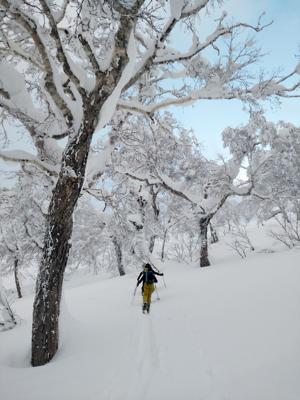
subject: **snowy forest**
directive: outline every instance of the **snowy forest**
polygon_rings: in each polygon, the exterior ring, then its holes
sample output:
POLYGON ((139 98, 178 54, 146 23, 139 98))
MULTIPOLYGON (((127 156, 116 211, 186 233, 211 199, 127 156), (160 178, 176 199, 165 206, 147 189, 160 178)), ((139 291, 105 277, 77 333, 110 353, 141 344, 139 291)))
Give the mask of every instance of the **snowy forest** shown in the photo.
POLYGON ((0 0, 0 395, 3 400, 142 400, 295 400, 300 398, 300 249, 300 6, 296 0, 281 1, 221 0, 0 0), (217 153, 205 144, 208 136, 220 144, 217 153), (276 64, 263 46, 275 48, 276 64), (194 110, 194 119, 183 117, 185 110, 194 110), (289 56, 279 55, 281 45, 288 48, 289 56), (276 31, 287 32, 291 29, 291 41, 276 31), (240 111, 225 112, 228 103, 240 111), (219 122, 222 129, 213 128, 219 122))

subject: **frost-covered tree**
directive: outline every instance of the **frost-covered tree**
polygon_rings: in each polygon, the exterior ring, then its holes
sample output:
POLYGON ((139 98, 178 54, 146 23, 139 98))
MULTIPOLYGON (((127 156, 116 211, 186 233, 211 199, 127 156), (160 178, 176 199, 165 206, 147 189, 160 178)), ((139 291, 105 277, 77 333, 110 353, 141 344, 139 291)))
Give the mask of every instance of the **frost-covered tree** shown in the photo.
POLYGON ((184 129, 181 133, 180 140, 176 140, 174 136, 169 142, 174 144, 174 150, 172 154, 172 162, 164 164, 166 157, 156 158, 154 162, 150 156, 146 153, 144 164, 140 163, 138 170, 129 166, 125 174, 149 186, 155 185, 165 191, 180 198, 184 202, 186 215, 190 215, 189 220, 194 219, 198 228, 197 233, 200 237, 200 266, 209 266, 208 249, 208 229, 212 220, 229 198, 235 196, 244 197, 252 194, 259 197, 262 178, 269 168, 273 155, 265 149, 275 130, 274 125, 267 122, 261 112, 251 112, 249 123, 242 127, 226 129, 223 134, 224 145, 229 148, 231 155, 229 160, 221 159, 217 161, 211 161, 204 158, 199 149, 184 129), (241 169, 245 172, 246 179, 239 179, 241 169))
POLYGON ((290 124, 281 122, 273 127, 272 134, 268 138, 265 148, 265 152, 269 158, 268 166, 261 173, 259 185, 260 196, 257 196, 256 202, 257 212, 261 221, 273 219, 277 221, 279 229, 271 232, 272 236, 279 240, 287 246, 291 247, 300 242, 300 229, 299 225, 300 217, 300 186, 299 182, 300 166, 299 162, 300 152, 300 129, 290 124))
POLYGON ((1 330, 5 330, 12 329, 16 324, 17 323, 15 315, 10 305, 7 294, 6 290, 2 282, 2 278, 0 274, 0 317, 1 315, 0 324, 0 328, 1 330))
POLYGON ((18 180, 14 187, 10 189, 2 189, 0 196, 0 232, 1 240, 0 244, 1 264, 1 270, 2 274, 8 274, 13 272, 18 297, 22 297, 21 285, 19 277, 19 271, 21 267, 25 271, 35 260, 36 264, 40 258, 43 240, 45 219, 48 204, 47 199, 47 191, 42 191, 40 187, 47 183, 47 176, 38 172, 34 166, 28 166, 26 174, 24 171, 18 173, 18 180))
POLYGON ((272 176, 273 191, 271 197, 273 205, 272 210, 273 214, 281 228, 278 238, 287 239, 284 243, 291 247, 300 242, 300 185, 299 181, 300 167, 300 129, 290 124, 281 124, 278 129, 278 134, 276 142, 276 154, 271 172, 272 176))
POLYGON ((239 157, 243 154, 245 147, 256 149, 252 152, 251 159, 243 166, 248 175, 256 174, 256 184, 248 203, 243 202, 240 207, 244 209, 239 217, 250 218, 254 212, 258 222, 263 222, 273 219, 278 223, 278 228, 270 232, 272 236, 290 248, 300 241, 299 218, 299 206, 300 192, 299 179, 300 167, 299 163, 300 149, 300 130, 291 124, 280 122, 274 125, 266 120, 260 112, 252 114, 251 120, 246 129, 228 129, 225 133, 225 142, 232 153, 239 157))
POLYGON ((15 198, 13 191, 3 190, 0 196, 0 215, 1 219, 0 226, 1 243, 0 247, 1 261, 1 274, 3 275, 6 273, 13 271, 14 275, 16 289, 19 299, 22 295, 21 287, 19 279, 19 272, 20 252, 19 241, 17 235, 16 227, 13 221, 13 215, 15 215, 14 204, 15 206, 14 196, 15 198))
POLYGON ((42 365, 52 359, 58 347, 58 321, 63 277, 69 254, 72 229, 72 216, 86 176, 87 182, 100 174, 112 143, 99 156, 98 170, 92 169, 94 176, 89 175, 88 159, 91 142, 94 134, 109 122, 117 107, 134 112, 140 112, 148 116, 165 107, 190 103, 202 99, 239 99, 252 101, 272 95, 287 96, 299 85, 285 86, 286 80, 297 72, 296 70, 284 77, 277 77, 252 79, 247 69, 260 55, 253 47, 253 41, 246 40, 242 45, 219 46, 220 38, 231 37, 239 30, 248 29, 258 33, 265 27, 260 17, 256 25, 239 22, 229 25, 225 13, 219 18, 214 29, 202 41, 198 33, 195 15, 204 16, 209 7, 218 2, 211 0, 156 0, 148 2, 141 0, 126 1, 116 0, 38 0, 28 1, 0 0, 0 50, 1 54, 0 73, 0 105, 3 118, 10 116, 21 122, 31 137, 37 154, 30 154, 21 151, 1 152, 1 158, 35 164, 54 176, 55 184, 48 212, 44 245, 34 304, 32 346, 32 366, 42 365), (186 27, 189 48, 183 51, 177 50, 173 34, 178 26, 186 27), (203 57, 203 52, 208 49, 216 50, 216 56, 212 61, 203 57), (67 144, 63 150, 56 141, 67 137, 67 144))
POLYGON ((90 199, 83 195, 79 200, 74 215, 74 228, 71 240, 72 247, 70 251, 69 266, 72 271, 73 271, 81 267, 87 269, 96 275, 100 269, 99 260, 99 255, 103 250, 101 241, 103 230, 105 226, 105 222, 101 210, 97 209, 91 204, 90 199))
MULTIPOLYGON (((158 169, 171 174, 173 170, 178 176, 180 170, 183 166, 183 158, 186 157, 186 146, 191 146, 193 142, 189 142, 184 138, 183 129, 177 139, 173 132, 177 127, 174 117, 169 113, 165 113, 161 118, 147 121, 143 116, 138 116, 132 115, 127 117, 126 121, 122 123, 118 132, 119 138, 118 145, 113 153, 112 162, 112 167, 115 173, 127 188, 129 195, 136 199, 131 204, 132 209, 131 214, 135 214, 136 224, 136 240, 138 237, 140 258, 146 260, 153 251, 156 239, 162 236, 162 228, 160 214, 160 204, 163 193, 160 193, 160 186, 150 182, 139 178, 136 172, 141 176, 151 171, 155 172, 158 169)), ((116 119, 121 117, 117 114, 116 119)), ((181 174, 185 174, 183 170, 181 174)))
POLYGON ((123 177, 118 174, 122 182, 121 186, 118 185, 118 189, 114 194, 114 205, 111 211, 112 215, 109 223, 106 229, 107 234, 111 239, 115 249, 117 263, 120 275, 123 275, 125 272, 123 263, 126 259, 129 264, 140 266, 149 259, 149 254, 155 226, 152 216, 151 191, 142 185, 132 181, 128 178, 123 177))
MULTIPOLYGON (((247 228, 248 228, 248 223, 256 217, 257 208, 255 208, 255 198, 250 196, 242 199, 242 201, 235 201, 234 204, 231 203, 229 208, 230 212, 226 218, 227 224, 229 221, 230 229, 226 233, 225 240, 228 246, 232 248, 241 258, 245 258, 248 252, 255 250, 254 246, 249 236, 247 228)), ((227 209, 221 211, 225 212, 229 210, 227 209)))

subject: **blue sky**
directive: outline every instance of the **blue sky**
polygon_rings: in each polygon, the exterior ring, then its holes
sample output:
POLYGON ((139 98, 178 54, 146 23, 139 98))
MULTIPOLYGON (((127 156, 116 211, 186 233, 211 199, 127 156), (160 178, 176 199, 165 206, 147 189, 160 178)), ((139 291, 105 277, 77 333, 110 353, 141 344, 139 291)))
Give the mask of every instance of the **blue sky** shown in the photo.
MULTIPOLYGON (((261 68, 271 72, 281 67, 283 72, 289 72, 294 68, 298 60, 296 56, 300 54, 300 0, 225 0, 221 9, 227 10, 229 16, 237 20, 254 23, 262 12, 266 11, 265 21, 274 21, 272 25, 256 35, 256 40, 266 55, 262 60, 257 70, 261 68)), ((230 101, 200 101, 191 106, 173 108, 177 116, 185 127, 193 129, 196 135, 203 144, 206 153, 209 157, 213 157, 222 152, 221 132, 228 126, 235 126, 245 123, 248 118, 247 113, 242 110, 243 106, 238 100, 230 101)), ((283 99, 281 107, 272 110, 269 106, 266 113, 269 120, 274 121, 285 120, 300 126, 300 99, 283 99)), ((221 10, 217 8, 215 13, 210 16, 212 20, 221 14, 221 10)), ((203 28, 206 32, 210 28, 204 24, 203 28)))

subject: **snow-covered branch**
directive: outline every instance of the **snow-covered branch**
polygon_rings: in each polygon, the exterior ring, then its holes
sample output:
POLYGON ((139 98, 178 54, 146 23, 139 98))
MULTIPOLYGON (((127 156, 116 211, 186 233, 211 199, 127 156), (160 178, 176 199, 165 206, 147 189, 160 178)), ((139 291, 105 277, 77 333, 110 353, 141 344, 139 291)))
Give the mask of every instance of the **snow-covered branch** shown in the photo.
POLYGON ((156 112, 160 110, 165 109, 171 106, 183 106, 191 104, 200 99, 204 100, 225 99, 232 99, 236 98, 236 95, 232 93, 223 93, 223 89, 215 84, 215 86, 211 85, 211 87, 204 88, 199 90, 195 90, 190 93, 186 96, 179 98, 172 98, 166 99, 158 103, 147 105, 142 104, 137 101, 123 100, 119 100, 118 106, 122 109, 127 110, 133 112, 138 112, 147 115, 151 115, 156 112))
POLYGON ((209 35, 203 43, 199 43, 196 39, 190 50, 186 53, 175 52, 175 54, 170 57, 166 50, 166 55, 156 57, 154 61, 155 64, 166 64, 185 61, 189 60, 210 46, 213 46, 217 40, 224 36, 226 36, 241 28, 245 28, 253 30, 257 32, 261 31, 272 24, 271 22, 262 26, 259 22, 256 26, 240 22, 227 27, 224 27, 220 24, 213 33, 209 35))
POLYGON ((266 81, 249 88, 239 88, 235 89, 222 87, 221 82, 217 81, 209 81, 206 86, 198 90, 189 91, 188 94, 177 98, 177 97, 168 98, 156 103, 151 103, 146 105, 141 103, 137 100, 126 100, 120 99, 118 104, 119 108, 129 111, 140 113, 146 115, 151 115, 160 110, 165 109, 171 106, 183 106, 188 105, 200 100, 214 100, 223 99, 227 100, 238 99, 245 101, 248 101, 252 99, 257 100, 261 98, 265 98, 270 96, 287 97, 298 97, 298 94, 290 94, 300 87, 300 82, 289 88, 277 83, 276 81, 266 81))
POLYGON ((12 40, 6 39, 7 49, 3 50, 1 48, 0 52, 4 55, 14 54, 14 55, 18 56, 25 61, 29 62, 32 65, 38 68, 39 70, 44 71, 44 67, 42 63, 35 57, 31 54, 23 50, 21 46, 17 43, 12 40))
POLYGON ((0 151, 0 158, 6 161, 24 163, 22 162, 34 164, 51 175, 57 176, 59 172, 59 168, 56 167, 52 165, 42 161, 37 157, 25 151, 21 150, 16 150, 12 151, 0 151))
POLYGON ((192 204, 195 204, 195 202, 190 194, 185 194, 187 193, 183 190, 177 189, 176 187, 176 183, 174 182, 169 178, 160 174, 155 174, 158 176, 152 177, 148 177, 140 176, 132 172, 120 172, 123 174, 133 179, 141 182, 145 182, 147 186, 151 186, 155 185, 160 186, 165 189, 169 192, 192 204))
POLYGON ((184 6, 184 2, 174 2, 173 5, 171 1, 171 16, 155 39, 150 41, 147 45, 147 50, 145 54, 139 62, 136 68, 136 72, 135 73, 124 87, 123 92, 127 91, 131 87, 141 78, 143 74, 150 70, 154 63, 157 54, 168 38, 178 22, 179 21, 189 17, 196 14, 202 10, 209 2, 209 0, 203 0, 193 7, 192 7, 184 12, 183 8, 184 6))
POLYGON ((61 40, 57 24, 53 16, 50 8, 48 5, 46 0, 39 0, 43 11, 49 22, 51 28, 50 33, 51 38, 54 40, 56 48, 56 55, 57 59, 61 64, 65 73, 74 85, 81 96, 83 102, 86 97, 86 90, 82 87, 79 79, 72 70, 70 65, 64 48, 61 40))
POLYGON ((69 127, 72 125, 73 117, 72 113, 64 97, 64 88, 61 82, 57 79, 59 75, 58 68, 53 61, 47 47, 48 46, 47 37, 45 37, 45 30, 40 27, 38 22, 26 12, 22 8, 22 3, 18 4, 13 7, 10 6, 10 2, 6 0, 0 0, 0 5, 7 11, 8 23, 13 26, 15 20, 27 35, 28 34, 34 44, 39 55, 45 72, 44 77, 44 87, 58 109, 63 115, 69 127))

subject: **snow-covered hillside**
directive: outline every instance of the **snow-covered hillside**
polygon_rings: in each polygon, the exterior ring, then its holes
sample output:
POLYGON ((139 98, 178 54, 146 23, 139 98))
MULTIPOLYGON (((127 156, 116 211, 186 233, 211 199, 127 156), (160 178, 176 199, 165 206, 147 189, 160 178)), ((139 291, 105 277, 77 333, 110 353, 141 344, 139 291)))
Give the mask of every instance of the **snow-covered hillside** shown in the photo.
MULTIPOLYGON (((0 353, 0 376, 1 400, 156 400, 298 400, 300 396, 300 280, 299 249, 270 254, 254 254, 245 260, 232 257, 207 269, 168 261, 160 267, 165 273, 167 289, 160 280, 158 287, 160 301, 155 293, 150 315, 142 315, 140 294, 132 295, 135 284, 136 275, 98 281, 80 286, 66 288, 63 311, 61 348, 53 361, 44 367, 33 368, 29 366, 32 301, 32 296, 15 302, 14 306, 22 320, 21 324, 11 331, 1 332, 0 353)), ((218 260, 218 247, 215 247, 213 258, 218 260)))

